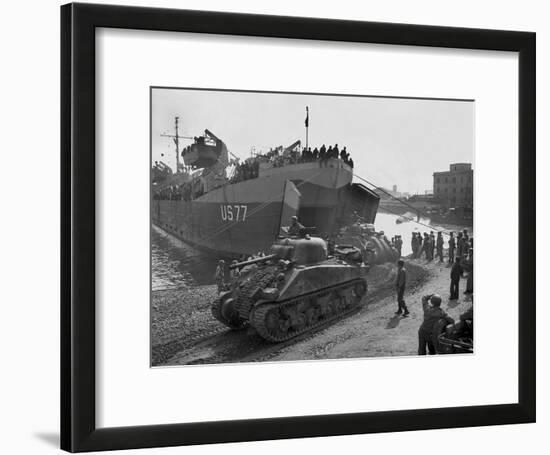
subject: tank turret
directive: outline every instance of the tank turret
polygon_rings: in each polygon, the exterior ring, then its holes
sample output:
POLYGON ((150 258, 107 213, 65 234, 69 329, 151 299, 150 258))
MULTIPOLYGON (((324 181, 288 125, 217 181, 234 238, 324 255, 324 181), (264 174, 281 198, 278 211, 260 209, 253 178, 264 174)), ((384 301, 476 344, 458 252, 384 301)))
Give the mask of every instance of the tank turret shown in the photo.
POLYGON ((285 238, 278 241, 271 247, 272 255, 232 265, 233 268, 249 269, 233 282, 230 290, 222 293, 212 306, 212 313, 218 320, 233 329, 241 329, 251 325, 261 337, 273 342, 279 342, 292 338, 315 328, 335 321, 358 306, 367 292, 366 276, 370 267, 363 263, 360 250, 352 246, 335 246, 334 255, 329 256, 326 242, 319 237, 308 237, 297 239, 285 238))

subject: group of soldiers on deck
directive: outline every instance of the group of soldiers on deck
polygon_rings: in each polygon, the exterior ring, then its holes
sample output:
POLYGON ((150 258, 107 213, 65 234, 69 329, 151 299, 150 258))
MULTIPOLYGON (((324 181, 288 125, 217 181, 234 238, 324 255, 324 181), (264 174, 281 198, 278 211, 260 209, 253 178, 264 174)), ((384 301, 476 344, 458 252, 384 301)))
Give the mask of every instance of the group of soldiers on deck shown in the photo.
POLYGON ((341 151, 337 145, 327 147, 324 143, 320 148, 315 147, 313 150, 309 147, 304 147, 301 152, 296 149, 286 152, 280 153, 280 149, 272 149, 264 155, 261 155, 269 160, 276 167, 281 167, 289 164, 293 164, 309 162, 319 162, 320 166, 326 166, 331 159, 340 159, 346 164, 353 168, 354 165, 353 160, 345 146, 341 151))
POLYGON ((327 164, 328 160, 340 158, 343 162, 353 168, 354 165, 353 160, 345 147, 340 151, 337 144, 328 147, 328 150, 324 144, 318 149, 316 146, 312 151, 311 147, 306 148, 302 151, 301 162, 313 162, 318 161, 322 167, 327 164))
POLYGON ((259 174, 260 159, 250 159, 236 165, 234 173, 231 179, 231 183, 234 183, 242 181, 257 178, 259 174))
POLYGON ((320 167, 328 166, 329 160, 334 159, 340 159, 346 164, 352 168, 354 167, 354 162, 345 146, 341 151, 337 144, 328 147, 324 144, 319 148, 315 147, 313 150, 309 147, 305 147, 301 151, 297 149, 282 151, 281 147, 269 150, 267 153, 258 155, 243 162, 244 163, 237 164, 233 175, 231 179, 232 183, 259 177, 259 168, 261 162, 271 163, 273 167, 283 167, 290 164, 294 164, 312 162, 319 162, 320 167))

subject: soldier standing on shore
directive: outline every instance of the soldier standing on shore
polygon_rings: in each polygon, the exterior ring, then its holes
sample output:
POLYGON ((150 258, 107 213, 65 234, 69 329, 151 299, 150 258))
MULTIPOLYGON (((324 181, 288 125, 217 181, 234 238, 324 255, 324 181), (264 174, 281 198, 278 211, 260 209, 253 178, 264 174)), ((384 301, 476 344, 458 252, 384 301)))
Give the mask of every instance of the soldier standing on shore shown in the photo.
POLYGON ((440 307, 442 299, 438 294, 433 294, 422 297, 422 303, 424 315, 424 319, 422 324, 419 329, 418 334, 419 343, 418 350, 418 355, 427 355, 426 346, 430 355, 436 354, 436 351, 433 338, 434 334, 433 333, 435 326, 440 319, 445 319, 447 323, 451 324, 454 323, 454 319, 447 315, 440 307))
POLYGON ((407 273, 404 267, 404 261, 400 259, 397 262, 397 270, 396 285, 397 295, 398 309, 395 313, 395 315, 400 315, 403 313, 404 318, 410 315, 404 300, 404 294, 405 290, 407 273))
POLYGON ((225 278, 225 261, 223 260, 219 260, 218 265, 215 272, 215 276, 214 277, 217 285, 218 293, 222 292, 224 290, 225 286, 224 280, 225 278))
POLYGON ((433 259, 432 254, 433 248, 432 250, 431 238, 429 234, 425 233, 424 235, 423 248, 424 252, 425 250, 425 256, 428 261, 434 260, 433 259))
POLYGON ((460 279, 463 275, 463 270, 461 264, 461 259, 458 255, 455 259, 455 262, 452 267, 450 277, 451 277, 450 294, 450 300, 454 300, 458 299, 459 295, 459 285, 460 279))
POLYGON ((453 264, 454 260, 454 259, 456 244, 454 236, 454 232, 450 232, 450 237, 448 243, 449 249, 448 247, 449 253, 449 264, 453 264))
POLYGON ((437 237, 437 243, 436 245, 437 249, 437 253, 440 262, 443 262, 443 245, 444 241, 443 240, 442 233, 440 232, 438 232, 437 237))
POLYGON ((469 253, 468 258, 464 267, 468 274, 467 276, 466 289, 463 294, 473 294, 473 251, 472 247, 469 251, 469 253))
POLYGON ((400 235, 396 235, 398 236, 395 236, 395 246, 400 258, 402 255, 402 247, 403 243, 402 239, 400 235))
POLYGON ((457 241, 457 250, 456 254, 458 258, 461 258, 464 252, 464 243, 463 236, 462 232, 458 232, 457 241))
POLYGON ((419 243, 417 233, 413 232, 412 235, 411 242, 411 246, 413 258, 417 258, 418 254, 419 243))

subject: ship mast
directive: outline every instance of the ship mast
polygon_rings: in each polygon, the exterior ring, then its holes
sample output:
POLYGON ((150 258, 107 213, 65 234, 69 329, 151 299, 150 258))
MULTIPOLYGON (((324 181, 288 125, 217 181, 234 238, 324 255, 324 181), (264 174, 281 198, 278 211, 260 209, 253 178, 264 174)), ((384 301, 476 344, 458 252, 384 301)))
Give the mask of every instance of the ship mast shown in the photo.
POLYGON ((180 162, 179 143, 179 139, 193 139, 192 137, 182 136, 179 135, 179 118, 177 115, 175 118, 175 135, 165 134, 161 134, 162 137, 168 137, 173 138, 176 148, 176 173, 180 173, 180 162))

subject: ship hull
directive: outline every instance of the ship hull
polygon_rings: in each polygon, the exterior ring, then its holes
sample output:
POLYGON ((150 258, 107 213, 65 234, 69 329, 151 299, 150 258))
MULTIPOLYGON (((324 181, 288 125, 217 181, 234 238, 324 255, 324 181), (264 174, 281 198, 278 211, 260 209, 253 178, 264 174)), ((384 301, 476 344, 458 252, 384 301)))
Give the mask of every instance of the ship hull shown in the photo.
POLYGON ((339 161, 335 160, 322 168, 317 163, 303 163, 285 168, 268 169, 258 178, 225 185, 215 189, 192 201, 174 200, 153 200, 151 208, 152 220, 154 224, 187 243, 220 256, 235 257, 254 254, 260 251, 267 251, 273 242, 281 234, 281 226, 288 226, 292 215, 296 214, 303 225, 314 227, 319 235, 332 235, 354 212, 368 222, 374 222, 379 200, 377 195, 364 188, 351 183, 352 174, 349 168, 341 165, 339 161))

